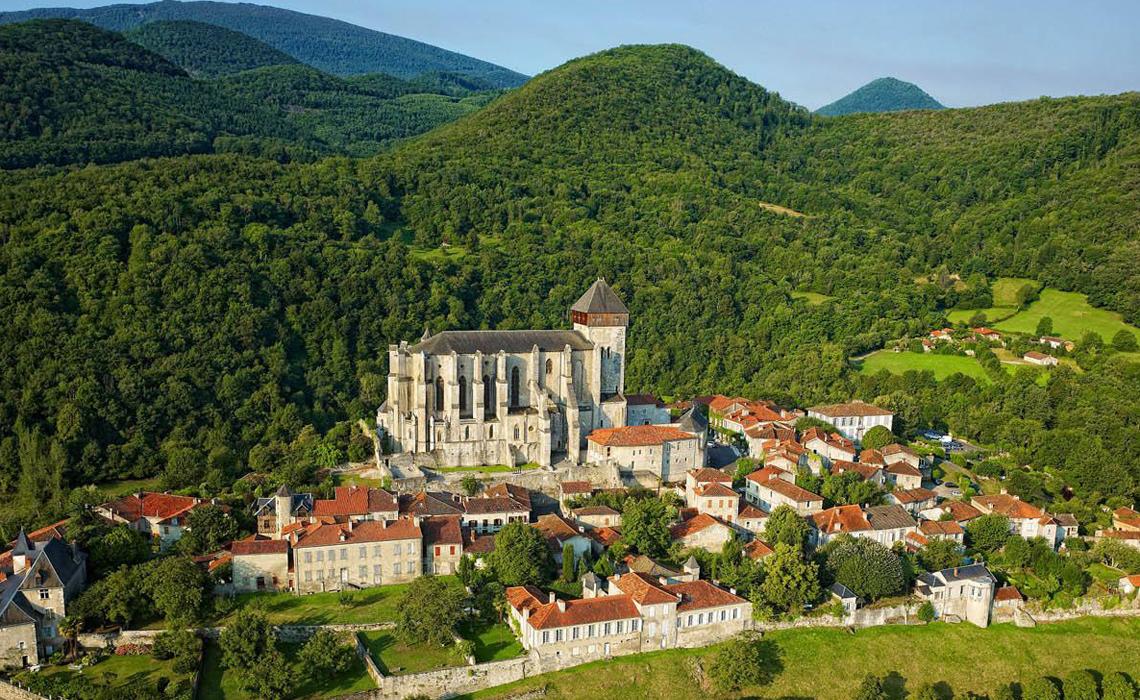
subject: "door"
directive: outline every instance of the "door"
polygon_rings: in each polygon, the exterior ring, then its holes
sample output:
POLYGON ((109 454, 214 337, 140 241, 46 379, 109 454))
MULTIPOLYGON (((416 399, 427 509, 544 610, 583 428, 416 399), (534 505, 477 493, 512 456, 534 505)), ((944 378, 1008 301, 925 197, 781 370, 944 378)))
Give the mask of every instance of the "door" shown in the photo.
POLYGON ((340 580, 343 584, 348 582, 348 568, 340 568, 340 580))
POLYGON ((611 655, 610 654, 610 643, 605 643, 604 646, 604 654, 607 656, 611 655))
POLYGON ((256 579, 256 587, 258 591, 265 591, 265 580, 264 576, 258 576, 256 579))

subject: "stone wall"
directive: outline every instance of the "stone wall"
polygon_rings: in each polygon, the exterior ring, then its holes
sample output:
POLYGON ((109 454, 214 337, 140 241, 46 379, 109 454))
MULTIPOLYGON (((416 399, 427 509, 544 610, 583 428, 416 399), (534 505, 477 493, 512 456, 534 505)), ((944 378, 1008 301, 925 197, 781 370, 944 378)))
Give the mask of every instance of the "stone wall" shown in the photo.
POLYGON ((0 700, 45 700, 42 696, 23 689, 5 681, 0 680, 0 700))

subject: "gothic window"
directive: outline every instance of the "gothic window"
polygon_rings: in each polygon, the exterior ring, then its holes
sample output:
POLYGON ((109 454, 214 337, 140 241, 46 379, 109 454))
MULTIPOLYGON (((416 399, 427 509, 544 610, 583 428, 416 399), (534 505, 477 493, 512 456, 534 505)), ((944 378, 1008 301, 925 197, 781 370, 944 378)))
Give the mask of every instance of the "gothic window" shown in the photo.
POLYGON ((459 385, 459 409, 461 413, 465 413, 468 409, 467 382, 466 378, 461 375, 458 381, 459 385))
POLYGON ((545 370, 547 376, 552 375, 553 371, 553 366, 552 359, 546 359, 545 370))
POLYGON ((485 415, 488 416, 493 415, 495 410, 494 405, 494 385, 489 376, 485 374, 483 377, 483 399, 485 415))
POLYGON ((518 441, 519 437, 519 429, 516 425, 513 432, 514 436, 514 440, 518 441))
POLYGON ((518 367, 513 367, 511 371, 509 402, 511 407, 518 407, 520 398, 520 373, 518 367))
POLYGON ((436 378, 435 383, 435 411, 442 411, 444 402, 444 389, 442 376, 436 378))

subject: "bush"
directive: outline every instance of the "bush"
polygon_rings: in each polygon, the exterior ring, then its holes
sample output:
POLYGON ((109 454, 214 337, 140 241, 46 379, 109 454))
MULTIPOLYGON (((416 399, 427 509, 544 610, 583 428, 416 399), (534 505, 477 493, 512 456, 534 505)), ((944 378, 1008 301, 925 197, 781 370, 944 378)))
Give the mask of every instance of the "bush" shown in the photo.
POLYGON ((353 647, 343 642, 337 634, 327 629, 318 629, 302 647, 298 655, 301 665, 313 680, 342 673, 350 667, 355 653, 353 647))
POLYGON ((833 540, 822 549, 827 570, 835 581, 844 585, 865 599, 874 600, 902 591, 905 582, 901 561, 895 553, 875 541, 864 538, 844 535, 833 540))
POLYGON ((878 450, 895 441, 895 437, 887 427, 879 425, 871 428, 863 437, 861 444, 864 449, 873 449, 878 450))
POLYGON ((761 686, 770 683, 782 668, 778 648, 771 642, 763 640, 757 632, 743 632, 731 641, 723 645, 713 659, 709 674, 717 687, 723 692, 733 692, 745 687, 761 686))
POLYGON ((1029 682, 1023 687, 1022 696, 1022 700, 1062 700, 1062 695, 1055 682, 1051 679, 1047 677, 1040 677, 1029 682))
POLYGON ((934 620, 936 615, 934 607, 930 601, 924 601, 917 611, 917 616, 919 620, 925 623, 929 623, 934 620))
POLYGON ((1066 700, 1099 700, 1099 696, 1096 679, 1087 670, 1075 670, 1066 676, 1063 681, 1063 695, 1066 700))

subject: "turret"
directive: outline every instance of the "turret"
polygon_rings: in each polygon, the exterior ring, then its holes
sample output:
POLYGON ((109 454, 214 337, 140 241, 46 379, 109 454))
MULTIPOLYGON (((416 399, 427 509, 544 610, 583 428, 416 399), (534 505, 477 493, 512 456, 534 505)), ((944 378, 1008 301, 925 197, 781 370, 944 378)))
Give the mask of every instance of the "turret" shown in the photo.
POLYGON ((570 316, 574 329, 583 335, 594 344, 594 356, 601 386, 593 389, 602 398, 624 393, 625 336, 629 321, 629 310, 603 278, 598 278, 593 284, 570 308, 570 316))

